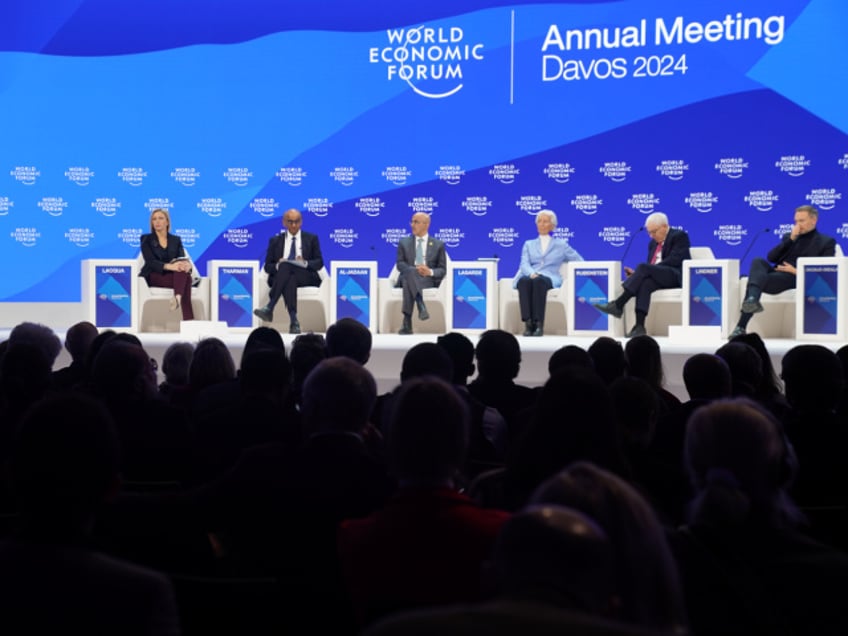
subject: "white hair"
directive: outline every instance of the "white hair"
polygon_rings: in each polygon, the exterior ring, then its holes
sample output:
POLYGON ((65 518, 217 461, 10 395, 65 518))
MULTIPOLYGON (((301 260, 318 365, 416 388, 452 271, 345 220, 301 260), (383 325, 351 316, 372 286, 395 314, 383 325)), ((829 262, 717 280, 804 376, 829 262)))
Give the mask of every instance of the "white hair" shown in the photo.
POLYGON ((663 226, 668 226, 668 218, 666 214, 662 212, 654 212, 648 216, 645 222, 646 228, 649 224, 653 224, 663 226))
POLYGON ((543 215, 548 216, 553 224, 554 228, 556 228, 558 224, 557 216, 553 211, 548 209, 544 209, 537 213, 536 217, 537 223, 539 217, 543 215))

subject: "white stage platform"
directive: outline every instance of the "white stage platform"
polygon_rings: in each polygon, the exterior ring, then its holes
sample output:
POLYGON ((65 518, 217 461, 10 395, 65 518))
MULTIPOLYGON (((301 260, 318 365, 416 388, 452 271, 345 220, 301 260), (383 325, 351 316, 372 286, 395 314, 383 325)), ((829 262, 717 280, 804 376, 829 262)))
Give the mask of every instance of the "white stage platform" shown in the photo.
MULTIPOLYGON (((435 342, 437 335, 427 334, 406 336, 375 334, 371 358, 367 366, 377 381, 380 392, 390 391, 398 382, 402 358, 408 349, 421 342, 435 342)), ((566 345, 575 345, 586 348, 594 341, 593 337, 547 336, 539 338, 527 338, 518 336, 522 352, 522 363, 517 382, 530 386, 541 386, 546 380, 548 359, 555 350, 566 345)), ((725 340, 699 338, 687 343, 658 336, 657 341, 662 351, 667 388, 683 400, 688 399, 682 379, 682 369, 685 362, 691 355, 698 353, 712 353, 726 342, 725 340)), ((141 333, 137 334, 150 355, 160 362, 167 347, 174 342, 195 340, 206 335, 214 335, 221 338, 229 347, 238 366, 247 333, 214 333, 204 334, 201 328, 196 337, 190 338, 178 333, 141 333)), ((766 339, 765 343, 779 374, 782 356, 795 345, 810 343, 784 339, 766 339)), ((64 350, 56 363, 55 368, 66 366, 71 361, 64 350)), ((283 338, 288 352, 295 336, 283 333, 283 338)), ((8 339, 9 329, 2 329, 0 333, 0 341, 8 339)), ((845 343, 821 343, 835 350, 845 343)), ((57 335, 64 341, 64 331, 56 330, 57 335)), ((476 344, 477 336, 471 334, 470 339, 476 344)))

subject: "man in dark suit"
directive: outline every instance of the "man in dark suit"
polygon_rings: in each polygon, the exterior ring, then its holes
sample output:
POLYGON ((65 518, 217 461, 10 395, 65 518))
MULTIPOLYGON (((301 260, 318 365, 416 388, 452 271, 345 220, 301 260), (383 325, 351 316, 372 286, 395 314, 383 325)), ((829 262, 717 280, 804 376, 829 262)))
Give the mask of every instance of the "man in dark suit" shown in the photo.
POLYGON ((682 287, 682 262, 690 257, 690 240, 686 231, 670 228, 667 216, 661 212, 655 212, 647 217, 645 226, 651 238, 648 249, 648 260, 635 268, 624 267, 625 274, 629 277, 622 283, 624 290, 620 296, 611 302, 594 304, 602 312, 618 318, 622 317, 624 305, 631 298, 636 296, 636 323, 626 337, 632 337, 646 334, 645 320, 649 310, 651 294, 658 289, 682 287))
POLYGON ((818 217, 818 210, 809 204, 796 208, 793 229, 783 236, 780 243, 767 254, 767 259, 756 258, 752 261, 744 300, 741 309, 740 318, 730 338, 745 334, 748 323, 754 314, 764 311, 759 299, 763 292, 774 294, 797 287, 796 270, 797 259, 801 257, 835 256, 836 240, 818 232, 816 228, 818 217))
POLYGON ((399 334, 405 335, 412 334, 412 315, 413 303, 417 306, 419 319, 424 320, 430 319, 422 294, 424 288, 438 287, 446 273, 446 255, 444 243, 428 235, 430 220, 428 213, 414 213, 411 221, 412 235, 401 239, 398 245, 396 266, 399 273, 397 285, 403 288, 403 299, 402 304, 403 322, 399 334))
POLYGON ((318 273, 324 265, 317 235, 302 231, 302 215, 297 209, 289 209, 284 213, 282 221, 286 231, 271 238, 267 249, 264 268, 268 275, 268 283, 270 288, 268 305, 254 310, 254 314, 264 321, 270 323, 273 319, 273 309, 281 295, 290 316, 289 334, 301 334, 299 322, 297 316, 297 287, 318 286, 322 283, 318 273))

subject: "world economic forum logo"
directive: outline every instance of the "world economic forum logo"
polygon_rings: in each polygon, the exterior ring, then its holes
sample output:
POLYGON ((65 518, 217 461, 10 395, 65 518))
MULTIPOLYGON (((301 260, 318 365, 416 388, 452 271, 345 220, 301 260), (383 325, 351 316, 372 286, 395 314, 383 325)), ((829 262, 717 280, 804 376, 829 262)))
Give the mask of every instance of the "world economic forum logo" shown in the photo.
POLYGON ((235 247, 241 249, 248 247, 253 236, 252 232, 246 228, 230 228, 224 232, 223 237, 224 240, 235 247))
POLYGON ((410 28, 395 28, 386 30, 386 41, 383 46, 369 47, 368 60, 370 64, 385 64, 387 81, 403 81, 417 94, 428 99, 440 99, 452 96, 463 88, 464 72, 466 65, 484 60, 484 44, 477 42, 468 42, 464 30, 458 26, 433 28, 422 25, 410 28))
POLYGON ((741 244, 744 239, 748 234, 747 228, 740 224, 722 224, 717 226, 713 233, 714 237, 730 246, 737 246, 741 244))
POLYGON ((14 205, 14 201, 8 197, 4 196, 0 196, 0 216, 6 216, 14 205))

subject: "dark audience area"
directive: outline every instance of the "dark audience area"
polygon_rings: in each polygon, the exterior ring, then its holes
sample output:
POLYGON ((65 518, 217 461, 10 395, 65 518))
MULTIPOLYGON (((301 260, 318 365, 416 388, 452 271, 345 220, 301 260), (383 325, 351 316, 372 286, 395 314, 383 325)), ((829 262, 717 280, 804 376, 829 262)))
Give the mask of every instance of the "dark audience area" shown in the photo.
POLYGON ((298 634, 674 635, 848 635, 848 350, 809 344, 794 346, 774 367, 765 343, 755 334, 739 335, 713 353, 693 354, 683 366, 686 401, 666 390, 660 344, 645 334, 622 343, 608 337, 554 351, 543 387, 518 384, 522 360, 519 339, 504 330, 486 331, 476 343, 455 332, 407 350, 393 390, 381 395, 368 368, 373 336, 361 323, 343 318, 323 335, 301 334, 287 348, 277 331, 263 326, 250 333, 238 365, 223 341, 213 338, 172 344, 157 362, 137 338, 80 323, 67 329, 64 344, 48 326, 22 322, 0 346, 0 624, 3 634, 227 635, 298 634), (72 364, 54 368, 64 345, 72 364))

